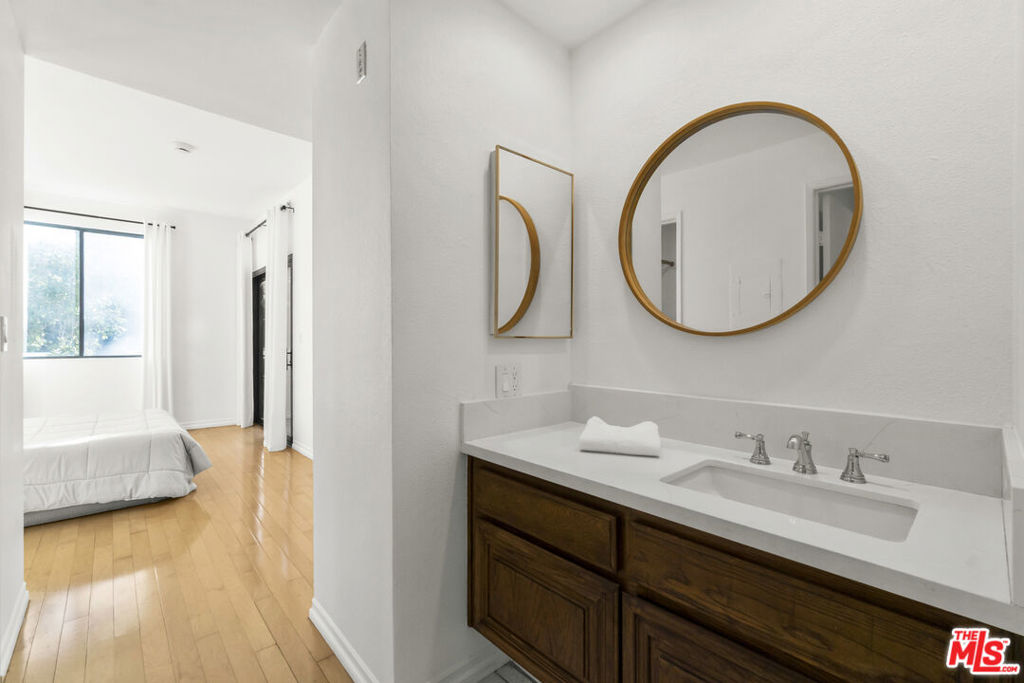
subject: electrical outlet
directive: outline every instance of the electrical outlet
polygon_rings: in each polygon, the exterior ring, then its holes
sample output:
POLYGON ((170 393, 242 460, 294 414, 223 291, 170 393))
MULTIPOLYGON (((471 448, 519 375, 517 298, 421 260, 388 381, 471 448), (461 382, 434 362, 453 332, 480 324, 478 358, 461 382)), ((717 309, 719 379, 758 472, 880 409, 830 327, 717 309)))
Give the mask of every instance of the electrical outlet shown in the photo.
POLYGON ((510 371, 512 396, 521 396, 521 380, 522 370, 520 361, 509 364, 510 371))
POLYGON ((504 363, 495 364, 495 394, 496 398, 505 398, 521 395, 521 380, 522 370, 520 362, 504 363))

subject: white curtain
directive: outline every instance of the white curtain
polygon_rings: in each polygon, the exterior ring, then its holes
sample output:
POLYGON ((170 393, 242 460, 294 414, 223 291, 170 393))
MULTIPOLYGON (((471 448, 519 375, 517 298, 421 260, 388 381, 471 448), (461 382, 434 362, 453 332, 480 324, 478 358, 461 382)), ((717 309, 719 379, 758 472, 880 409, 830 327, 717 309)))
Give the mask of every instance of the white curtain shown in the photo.
POLYGON ((287 405, 288 383, 287 361, 288 331, 288 259, 291 228, 291 211, 274 207, 267 214, 267 226, 266 304, 266 342, 264 396, 264 444, 268 451, 279 451, 287 448, 287 405))
POLYGON ((253 425, 254 408, 253 397, 253 314, 252 288, 253 252, 252 240, 244 235, 239 235, 236 258, 237 268, 237 295, 238 305, 236 319, 236 337, 237 341, 236 356, 237 390, 236 422, 242 428, 253 425))
POLYGON ((173 229, 168 224, 146 223, 144 227, 145 267, 144 306, 143 393, 143 407, 173 411, 171 352, 171 244, 173 229))

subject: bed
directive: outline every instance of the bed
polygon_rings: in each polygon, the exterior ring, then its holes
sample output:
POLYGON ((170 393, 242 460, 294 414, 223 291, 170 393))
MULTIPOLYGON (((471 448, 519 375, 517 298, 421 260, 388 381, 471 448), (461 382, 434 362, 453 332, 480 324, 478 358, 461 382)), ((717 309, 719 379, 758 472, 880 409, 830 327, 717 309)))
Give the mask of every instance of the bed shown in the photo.
POLYGON ((195 490, 194 476, 213 465, 202 448, 166 411, 147 410, 131 413, 68 417, 28 418, 24 424, 25 473, 25 526, 29 526, 186 495, 195 490))

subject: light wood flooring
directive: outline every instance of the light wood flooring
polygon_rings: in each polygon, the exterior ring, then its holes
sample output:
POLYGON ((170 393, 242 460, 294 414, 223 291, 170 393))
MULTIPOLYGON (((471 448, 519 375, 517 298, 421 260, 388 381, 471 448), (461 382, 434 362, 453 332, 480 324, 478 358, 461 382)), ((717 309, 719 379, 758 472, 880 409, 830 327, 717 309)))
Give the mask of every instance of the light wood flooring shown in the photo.
POLYGON ((30 528, 25 531, 25 571, 31 602, 5 683, 48 681, 205 681, 352 681, 307 617, 312 597, 313 567, 312 462, 294 451, 272 454, 262 452, 262 430, 227 427, 192 431, 215 465, 196 477, 198 490, 184 498, 30 528))

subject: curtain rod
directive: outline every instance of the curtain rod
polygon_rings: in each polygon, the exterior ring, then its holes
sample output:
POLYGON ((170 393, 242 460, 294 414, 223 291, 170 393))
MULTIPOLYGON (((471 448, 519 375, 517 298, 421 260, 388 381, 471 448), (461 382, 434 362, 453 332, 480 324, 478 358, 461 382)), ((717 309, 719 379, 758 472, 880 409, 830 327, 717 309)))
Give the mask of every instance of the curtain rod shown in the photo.
MULTIPOLYGON (((267 222, 266 220, 263 220, 253 228, 244 234, 244 237, 250 237, 254 232, 260 228, 265 226, 267 222)), ((286 210, 294 211, 294 208, 291 203, 281 205, 279 210, 283 211, 286 210)))
MULTIPOLYGON (((32 206, 24 206, 24 210, 33 210, 68 215, 86 218, 105 220, 140 225, 144 225, 147 223, 143 221, 125 219, 112 217, 58 210, 32 206)), ((171 229, 176 229, 176 226, 170 225, 171 229)))

